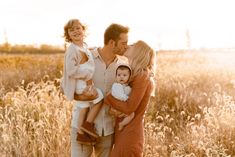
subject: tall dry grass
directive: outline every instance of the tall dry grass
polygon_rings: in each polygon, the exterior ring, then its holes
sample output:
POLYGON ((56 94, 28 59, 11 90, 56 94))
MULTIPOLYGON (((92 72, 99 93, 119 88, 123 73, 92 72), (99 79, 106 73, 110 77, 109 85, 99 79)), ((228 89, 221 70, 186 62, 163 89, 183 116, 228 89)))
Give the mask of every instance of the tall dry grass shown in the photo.
POLYGON ((44 54, 46 55, 33 55, 27 54, 29 55, 0 55, 0 87, 4 87, 7 91, 8 90, 15 87, 20 84, 21 84, 23 80, 25 85, 33 81, 35 82, 39 82, 44 76, 48 76, 45 78, 48 79, 53 80, 53 79, 61 77, 61 73, 63 65, 63 54, 50 55, 44 54))
POLYGON ((235 54, 231 53, 190 53, 168 54, 158 54, 157 88, 156 97, 151 102, 147 115, 145 129, 146 146, 145 149, 145 156, 176 157, 190 156, 200 157, 235 156, 235 105, 234 101, 235 95, 235 61, 235 54))
POLYGON ((70 146, 70 134, 69 136, 70 128, 71 104, 64 99, 59 90, 55 85, 53 81, 49 81, 45 82, 40 82, 36 85, 34 82, 30 83, 24 88, 23 86, 19 86, 16 91, 9 92, 4 95, 1 99, 0 106, 0 129, 1 135, 0 156, 34 157, 39 156, 41 157, 52 156, 56 157, 61 156, 69 156, 70 146))
MULTIPOLYGON (((235 105, 234 101, 235 93, 235 54, 231 53, 196 53, 184 52, 176 53, 172 52, 170 53, 157 53, 158 67, 156 81, 157 85, 156 92, 156 97, 152 98, 147 112, 145 118, 145 139, 144 156, 147 157, 210 157, 235 157, 235 105)), ((62 66, 62 55, 56 61, 54 55, 43 58, 40 63, 31 56, 30 59, 23 60, 29 56, 22 57, 20 63, 9 56, 4 59, 5 63, 8 58, 13 62, 18 62, 17 66, 10 66, 13 72, 8 74, 8 64, 0 64, 6 67, 0 66, 0 72, 5 71, 6 76, 1 75, 2 84, 0 92, 0 156, 69 156, 70 148, 70 130, 71 110, 72 104, 66 101, 59 91, 58 80, 62 66), (19 71, 18 67, 24 67, 25 73, 21 73, 20 77, 13 73, 19 71), (4 84, 9 89, 14 86, 14 90, 4 90, 4 84), (37 71, 42 71, 39 76, 37 71), (29 69, 28 65, 33 65, 29 69)))

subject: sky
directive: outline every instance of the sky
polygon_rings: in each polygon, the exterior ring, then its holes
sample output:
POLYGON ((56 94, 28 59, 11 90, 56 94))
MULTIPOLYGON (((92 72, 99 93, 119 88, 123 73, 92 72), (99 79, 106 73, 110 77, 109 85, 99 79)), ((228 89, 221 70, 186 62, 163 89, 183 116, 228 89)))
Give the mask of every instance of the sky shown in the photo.
POLYGON ((103 46, 103 35, 106 28, 112 23, 118 23, 130 27, 129 40, 130 44, 139 40, 143 40, 155 49, 174 49, 197 48, 235 48, 235 25, 234 18, 235 12, 233 0, 0 0, 0 44, 6 41, 12 44, 31 44, 36 45, 43 44, 47 44, 59 46, 64 44, 63 33, 63 27, 68 20, 72 18, 77 18, 88 26, 88 35, 85 41, 91 46, 103 46))

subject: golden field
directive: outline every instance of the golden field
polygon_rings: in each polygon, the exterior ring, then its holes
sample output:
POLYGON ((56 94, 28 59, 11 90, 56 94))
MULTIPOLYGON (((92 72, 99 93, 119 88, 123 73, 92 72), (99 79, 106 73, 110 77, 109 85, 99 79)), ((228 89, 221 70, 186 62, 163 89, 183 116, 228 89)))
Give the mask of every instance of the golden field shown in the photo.
MULTIPOLYGON (((227 52, 192 52, 183 51, 179 52, 157 52, 156 96, 150 102, 145 118, 145 140, 144 157, 235 157, 235 67, 235 53, 227 52)), ((63 64, 63 54, 58 55, 0 55, 0 62, 0 156, 11 157, 19 156, 26 157, 43 156, 65 157, 70 156, 70 129, 71 111, 72 103, 67 102, 59 90, 59 80, 63 64)))

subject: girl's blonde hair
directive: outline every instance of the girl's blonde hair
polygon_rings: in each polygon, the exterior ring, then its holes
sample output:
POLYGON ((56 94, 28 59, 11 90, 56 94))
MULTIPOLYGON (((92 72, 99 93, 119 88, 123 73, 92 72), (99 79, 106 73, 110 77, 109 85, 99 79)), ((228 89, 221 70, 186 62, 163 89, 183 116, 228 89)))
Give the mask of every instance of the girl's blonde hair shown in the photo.
POLYGON ((83 24, 77 19, 71 19, 65 24, 64 29, 64 36, 62 37, 64 37, 66 42, 72 42, 71 38, 69 37, 68 30, 73 27, 73 26, 75 23, 79 23, 82 27, 84 31, 85 32, 87 28, 84 24, 83 24))

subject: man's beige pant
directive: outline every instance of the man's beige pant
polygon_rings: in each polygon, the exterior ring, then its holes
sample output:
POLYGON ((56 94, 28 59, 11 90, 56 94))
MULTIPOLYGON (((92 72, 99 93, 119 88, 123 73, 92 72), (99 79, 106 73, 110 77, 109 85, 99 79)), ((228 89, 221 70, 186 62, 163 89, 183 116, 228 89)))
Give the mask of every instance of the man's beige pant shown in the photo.
POLYGON ((71 131, 71 157, 91 157, 91 156, 93 152, 93 148, 94 148, 94 151, 95 157, 109 157, 109 155, 113 145, 113 133, 112 135, 104 136, 98 138, 96 144, 94 146, 83 145, 79 144, 76 140, 77 134, 77 130, 76 128, 72 128, 71 131))

